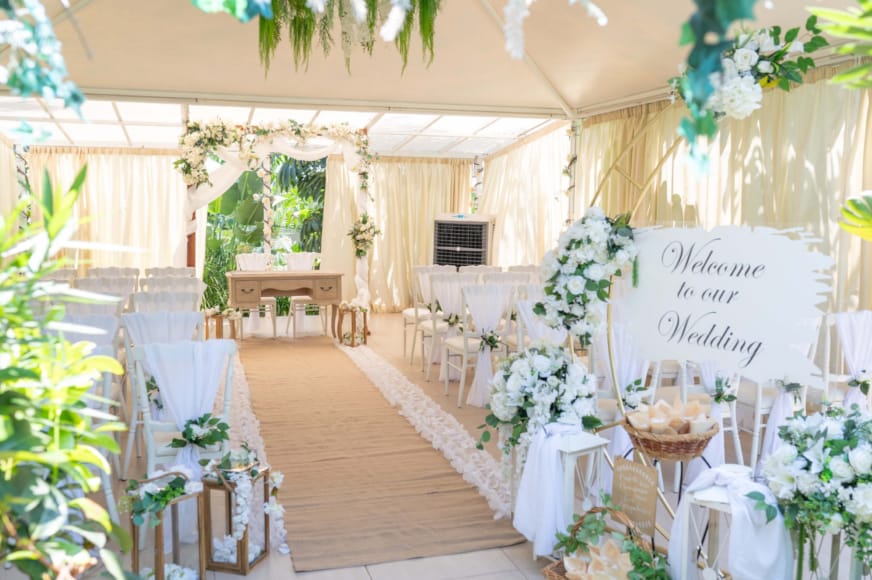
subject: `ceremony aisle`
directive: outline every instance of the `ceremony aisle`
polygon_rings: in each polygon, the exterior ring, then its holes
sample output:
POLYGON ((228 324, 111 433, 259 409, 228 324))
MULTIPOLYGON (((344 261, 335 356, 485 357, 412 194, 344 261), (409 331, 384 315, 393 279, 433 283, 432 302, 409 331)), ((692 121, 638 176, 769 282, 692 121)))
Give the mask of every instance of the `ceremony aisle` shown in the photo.
POLYGON ((253 410, 259 420, 269 462, 286 475, 280 498, 286 510, 285 520, 294 568, 298 571, 343 567, 471 551, 516 544, 522 540, 507 520, 494 520, 491 509, 475 487, 465 482, 444 456, 418 435, 414 428, 390 406, 377 389, 328 338, 311 338, 293 343, 254 338, 241 343, 241 355, 251 392, 253 410))

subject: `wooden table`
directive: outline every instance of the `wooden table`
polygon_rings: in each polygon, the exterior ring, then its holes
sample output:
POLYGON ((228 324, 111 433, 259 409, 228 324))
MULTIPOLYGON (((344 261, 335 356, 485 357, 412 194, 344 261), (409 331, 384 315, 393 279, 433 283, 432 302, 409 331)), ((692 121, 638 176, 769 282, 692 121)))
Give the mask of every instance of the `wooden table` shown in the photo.
POLYGON ((310 296, 312 304, 331 305, 331 327, 334 338, 336 335, 336 319, 338 307, 342 300, 341 281, 344 274, 311 270, 309 271, 232 271, 226 273, 228 284, 228 301, 230 306, 242 309, 259 308, 262 297, 291 296, 310 296))

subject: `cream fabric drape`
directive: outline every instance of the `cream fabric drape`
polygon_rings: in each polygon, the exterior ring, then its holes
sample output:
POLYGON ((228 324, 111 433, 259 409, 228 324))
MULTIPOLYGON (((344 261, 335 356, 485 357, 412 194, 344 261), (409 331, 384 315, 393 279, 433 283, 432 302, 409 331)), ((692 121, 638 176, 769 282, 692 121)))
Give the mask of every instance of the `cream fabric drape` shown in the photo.
POLYGON ((0 216, 7 218, 9 213, 18 202, 19 187, 16 160, 14 151, 12 145, 4 138, 0 138, 0 216))
POLYGON ((41 191, 43 171, 47 169, 55 187, 66 191, 80 169, 87 164, 87 178, 77 206, 77 212, 80 222, 77 238, 81 240, 140 248, 138 253, 107 250, 80 251, 71 257, 78 261, 89 260, 92 266, 123 266, 143 268, 161 266, 184 266, 186 255, 185 229, 189 216, 185 214, 186 189, 183 179, 172 165, 179 153, 166 150, 144 150, 32 147, 28 153, 31 183, 36 191, 41 191))
POLYGON ((355 259, 353 244, 347 234, 357 217, 356 202, 356 187, 351 175, 347 170, 343 160, 340 156, 328 156, 327 162, 321 252, 322 256, 320 269, 326 271, 343 273, 342 287, 343 291, 343 300, 349 301, 357 295, 354 283, 355 259))
MULTIPOLYGON (((709 150, 710 161, 708 173, 700 174, 688 160, 686 147, 682 142, 659 170, 657 165, 676 141, 676 128, 685 111, 682 105, 641 107, 582 127, 575 206, 583 213, 608 169, 635 136, 639 138, 619 164, 625 176, 614 170, 608 177, 597 202, 611 215, 630 210, 636 205, 639 193, 633 183, 643 185, 652 174, 652 187, 633 216, 634 225, 651 224, 701 226, 740 224, 781 228, 800 227, 821 237, 820 251, 835 258, 834 291, 829 310, 838 311, 872 307, 872 247, 838 228, 839 208, 846 199, 872 187, 872 91, 848 90, 821 80, 786 92, 775 90, 765 92, 763 108, 744 121, 723 120, 719 135, 709 150)), ((828 77, 832 71, 818 71, 818 77, 828 77)))
POLYGON ((492 263, 504 267, 514 265, 539 264, 545 252, 554 246, 567 216, 568 199, 565 193, 566 184, 563 173, 569 151, 570 141, 564 130, 558 129, 534 141, 487 160, 478 213, 496 216, 492 263))
MULTIPOLYGON (((471 160, 399 158, 385 158, 374 161, 370 175, 370 189, 374 198, 371 214, 382 234, 376 238, 370 257, 369 280, 373 309, 377 311, 398 311, 410 304, 412 291, 412 266, 432 263, 433 223, 438 214, 468 211, 471 160)), ((347 233, 357 217, 354 189, 340 157, 329 157, 328 161, 322 248, 322 269, 344 273, 343 294, 345 300, 353 298, 354 250, 347 233)))

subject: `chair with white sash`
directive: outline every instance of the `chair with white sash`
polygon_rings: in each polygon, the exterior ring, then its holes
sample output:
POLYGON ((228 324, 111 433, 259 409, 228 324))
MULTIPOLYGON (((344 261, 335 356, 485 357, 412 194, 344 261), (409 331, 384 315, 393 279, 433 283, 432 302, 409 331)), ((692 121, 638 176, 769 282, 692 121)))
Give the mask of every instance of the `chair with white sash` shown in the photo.
MULTIPOLYGON (((750 465, 755 474, 760 460, 771 452, 779 442, 776 438, 778 428, 797 410, 805 411, 808 385, 800 385, 798 393, 785 393, 774 381, 756 382, 744 377, 740 384, 738 394, 738 405, 752 409, 752 429, 743 428, 742 431, 751 433, 750 465), (764 443, 769 439, 769 446, 764 443)), ((811 360, 815 358, 817 347, 817 337, 820 333, 821 319, 817 318, 803 322, 814 330, 812 343, 791 345, 811 360)))
POLYGON ((201 280, 193 277, 169 276, 163 276, 161 277, 153 276, 141 280, 141 290, 149 292, 193 292, 201 294, 205 291, 206 287, 205 283, 201 280))
POLYGON ((94 267, 88 269, 85 274, 87 278, 131 278, 138 279, 140 275, 140 271, 139 268, 133 267, 94 267))
POLYGON ((50 280, 50 281, 66 283, 72 285, 76 279, 78 274, 76 268, 59 268, 42 276, 42 280, 50 280))
POLYGON ((168 312, 166 311, 178 312, 197 311, 201 296, 201 294, 190 292, 138 292, 131 295, 131 306, 133 312, 168 312))
POLYGON ((84 278, 76 280, 75 287, 84 290, 97 293, 116 296, 121 299, 118 305, 120 311, 124 311, 129 305, 129 298, 137 289, 137 277, 126 275, 110 276, 105 276, 84 278))
MULTIPOLYGON (((423 333, 422 325, 426 324, 432 316, 432 312, 438 311, 438 305, 431 295, 430 276, 434 274, 452 274, 457 273, 457 267, 450 265, 413 266, 413 272, 415 292, 413 307, 403 311, 404 329, 404 347, 406 342, 406 326, 414 326, 411 346, 409 351, 410 357, 410 364, 413 364, 418 335, 423 333)), ((422 372, 425 363, 422 357, 422 372)))
POLYGON ((473 273, 479 276, 479 282, 485 274, 501 272, 502 268, 498 266, 484 265, 468 265, 458 267, 458 273, 467 274, 473 273))
POLYGON ((507 267, 507 272, 516 273, 525 273, 528 275, 530 284, 541 284, 541 276, 542 268, 538 265, 517 265, 507 267))
POLYGON ((237 350, 235 341, 223 339, 206 341, 188 341, 169 343, 156 343, 134 346, 131 353, 133 364, 136 395, 143 413, 143 427, 146 446, 147 476, 153 474, 161 463, 180 464, 190 469, 198 480, 202 472, 198 459, 220 458, 226 451, 229 442, 223 442, 202 451, 190 445, 180 449, 170 446, 172 438, 179 438, 187 422, 219 409, 218 417, 229 425, 231 416, 233 356, 237 350), (146 386, 146 375, 153 375, 161 391, 166 419, 160 422, 152 417, 146 386), (223 382, 223 401, 217 400, 223 382))
MULTIPOLYGON (((445 367, 459 370, 460 376, 457 407, 462 407, 467 371, 470 366, 475 366, 475 373, 467 402, 470 406, 483 407, 489 403, 490 394, 489 384, 493 374, 492 354, 494 346, 488 343, 488 338, 498 338, 496 331, 500 321, 508 316, 515 287, 511 284, 489 284, 487 285, 462 286, 462 305, 461 309, 463 321, 461 336, 447 337, 443 340, 442 362, 445 367), (459 366, 451 363, 451 356, 459 357, 461 361, 459 366)), ((443 378, 446 397, 448 394, 449 372, 445 372, 443 378)))
MULTIPOLYGON (((124 331, 124 342, 126 353, 127 383, 134 391, 133 382, 134 373, 133 362, 133 347, 156 343, 173 343, 202 339, 204 327, 204 313, 195 311, 181 312, 162 311, 158 312, 139 312, 123 314, 121 318, 124 331)), ((129 416, 129 430, 121 477, 126 478, 135 441, 138 446, 137 435, 138 429, 142 422, 140 401, 134 392, 132 398, 132 406, 129 416)))
POLYGON ((196 277, 196 270, 192 267, 154 267, 145 269, 145 277, 196 277))
MULTIPOLYGON (((318 307, 318 314, 320 318, 323 333, 327 334, 327 307, 322 304, 313 305, 311 296, 291 296, 288 317, 285 333, 287 334, 293 323, 292 336, 296 337, 298 326, 304 323, 307 307, 318 307)), ((310 271, 314 269, 316 260, 320 257, 320 253, 314 252, 293 252, 284 254, 287 271, 310 271)))
MULTIPOLYGON (((99 355, 117 358, 117 340, 119 328, 119 321, 117 317, 112 315, 86 315, 78 316, 66 315, 62 322, 67 328, 62 327, 57 333, 69 342, 87 341, 96 344, 91 356, 99 355)), ((116 523, 120 522, 112 487, 112 481, 109 474, 100 469, 101 487, 105 497, 108 512, 112 521, 116 523)), ((116 400, 116 394, 112 388, 115 383, 114 376, 108 372, 104 372, 91 388, 91 392, 106 400, 116 400)), ((88 406, 103 412, 111 412, 111 404, 88 400, 88 406)), ((116 454, 111 454, 110 458, 114 471, 118 470, 118 459, 116 454)))
MULTIPOLYGON (((430 276, 431 298, 441 306, 441 311, 434 313, 430 320, 421 324, 422 333, 421 352, 422 360, 430 362, 426 366, 426 379, 429 383, 432 365, 437 362, 442 363, 442 342, 444 338, 456 336, 464 314, 463 309, 462 287, 478 284, 479 275, 475 273, 455 274, 434 274, 430 276), (430 354, 426 359, 425 346, 429 338, 430 354)), ((440 381, 443 377, 443 373, 448 373, 448 368, 444 365, 440 365, 440 381)))
POLYGON ((66 315, 82 316, 91 315, 118 316, 124 308, 123 291, 116 293, 111 292, 114 288, 105 288, 92 282, 99 282, 103 279, 77 279, 75 288, 69 291, 76 299, 58 299, 54 301, 63 303, 66 315))
MULTIPOLYGON (((269 267, 268 256, 263 253, 243 253, 236 255, 236 268, 240 271, 267 271, 269 267)), ((271 318, 274 339, 277 335, 276 328, 276 318, 277 314, 276 301, 276 297, 261 297, 260 302, 265 311, 271 318)), ((252 321, 255 314, 259 317, 260 315, 259 309, 248 309, 249 315, 249 321, 252 321)))
MULTIPOLYGON (((136 396, 143 411, 143 429, 146 448, 146 477, 152 477, 160 467, 180 465, 190 470, 196 482, 203 478, 200 460, 219 459, 228 451, 229 441, 223 441, 203 449, 190 444, 180 448, 171 446, 173 439, 183 440, 183 432, 187 423, 209 413, 229 425, 231 417, 233 375, 233 358, 236 352, 236 342, 231 340, 210 340, 151 344, 133 347, 132 352, 136 396), (148 402, 146 379, 147 374, 152 375, 160 389, 164 406, 163 421, 153 418, 148 402), (219 399, 223 387, 223 397, 219 399)), ((193 541, 197 528, 197 515, 189 501, 180 506, 178 530, 183 541, 193 541)))
MULTIPOLYGON (((831 347, 828 340, 824 353, 825 361, 824 370, 825 395, 831 400, 836 399, 829 390, 833 384, 842 385, 845 389, 841 404, 848 410, 856 403, 862 412, 870 409, 869 395, 864 395, 860 387, 851 385, 852 380, 863 379, 872 376, 872 310, 827 314, 827 328, 834 326, 841 352, 841 357, 837 367, 843 374, 833 373, 830 367, 831 347)), ((829 338, 829 332, 825 332, 824 336, 829 338)))

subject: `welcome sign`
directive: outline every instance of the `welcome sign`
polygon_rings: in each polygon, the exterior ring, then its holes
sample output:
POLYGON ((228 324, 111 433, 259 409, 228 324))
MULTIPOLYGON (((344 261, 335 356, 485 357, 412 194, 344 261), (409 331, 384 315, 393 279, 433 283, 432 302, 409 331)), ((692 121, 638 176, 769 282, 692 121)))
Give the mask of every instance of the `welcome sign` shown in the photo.
POLYGON ((808 385, 820 385, 819 371, 808 358, 809 347, 818 338, 815 322, 821 315, 818 305, 825 301, 829 289, 824 272, 832 266, 831 258, 808 249, 812 239, 800 232, 730 226, 713 229, 651 229, 637 232, 636 238, 639 250, 639 285, 634 289, 625 284, 617 294, 614 309, 617 319, 626 325, 647 357, 656 360, 714 361, 721 371, 738 373, 753 380, 788 379, 808 385))

